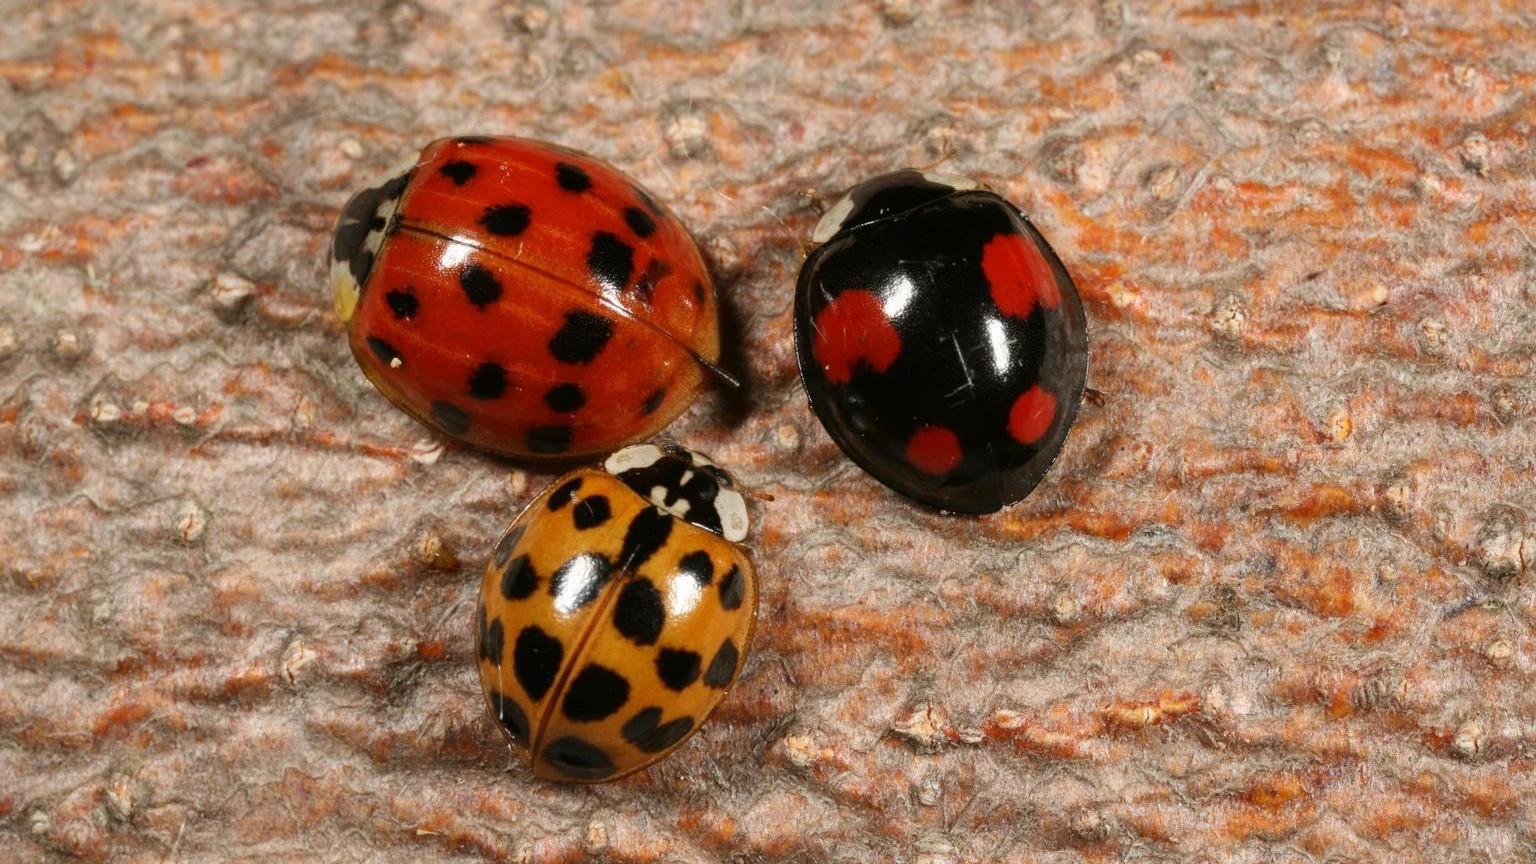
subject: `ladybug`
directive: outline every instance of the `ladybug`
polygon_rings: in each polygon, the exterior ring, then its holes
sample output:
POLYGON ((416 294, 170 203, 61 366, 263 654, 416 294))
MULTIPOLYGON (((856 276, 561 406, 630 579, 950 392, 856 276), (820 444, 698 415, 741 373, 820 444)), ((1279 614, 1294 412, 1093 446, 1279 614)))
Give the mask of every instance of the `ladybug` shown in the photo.
POLYGON ((351 350, 367 376, 391 402, 435 430, 480 448, 516 457, 572 457, 608 452, 659 431, 690 403, 719 356, 718 318, 712 284, 699 251, 679 221, 633 180, 595 158, 547 143, 508 137, 462 137, 431 142, 416 158, 350 199, 338 220, 332 246, 331 281, 337 315, 346 323, 351 350))
POLYGON ((1011 203, 971 181, 908 169, 876 177, 856 186, 823 215, 812 234, 815 245, 799 272, 794 309, 795 342, 802 381, 812 407, 832 438, 854 462, 895 491, 942 510, 973 514, 992 512, 1024 497, 1038 484, 1062 448, 1084 389, 1088 354, 1085 314, 1071 278, 1044 238, 1011 203))
POLYGON ((748 509, 728 474, 705 456, 673 445, 640 444, 613 453, 600 468, 580 469, 555 481, 514 520, 499 541, 482 582, 476 624, 477 665, 488 708, 523 761, 541 778, 590 782, 617 778, 662 759, 703 723, 735 679, 750 645, 757 605, 754 569, 740 543, 748 535, 748 509))

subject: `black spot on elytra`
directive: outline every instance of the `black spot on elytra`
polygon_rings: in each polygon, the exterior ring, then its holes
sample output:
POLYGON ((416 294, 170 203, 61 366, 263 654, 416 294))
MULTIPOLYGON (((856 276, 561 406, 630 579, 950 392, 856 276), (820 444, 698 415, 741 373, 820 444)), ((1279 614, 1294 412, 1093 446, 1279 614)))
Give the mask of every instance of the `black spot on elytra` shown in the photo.
POLYGON ((651 645, 656 643, 662 632, 665 614, 661 594, 649 579, 641 577, 624 583, 614 607, 614 624, 621 634, 640 645, 651 645))
POLYGON ((497 618, 489 622, 481 641, 482 656, 493 665, 500 666, 503 654, 505 638, 503 622, 497 618))
POLYGON ((497 363, 487 362, 477 366, 468 379, 467 394, 473 398, 483 400, 493 400, 501 397, 507 389, 507 376, 504 368, 497 363))
POLYGON ((547 345, 550 351, 560 362, 571 364, 584 364, 592 362, 604 348, 614 333, 612 322, 605 317, 584 311, 566 312, 564 323, 547 345))
POLYGON ((611 508, 607 497, 600 495, 594 495, 581 500, 573 508, 573 521, 576 528, 580 530, 585 530, 602 525, 611 518, 611 508))
POLYGON ((506 698, 499 690, 491 689, 487 693, 491 707, 503 727, 517 746, 526 748, 530 742, 529 734, 530 728, 527 715, 514 700, 506 698))
POLYGON ((497 139, 492 136, 462 136, 454 140, 459 144, 464 145, 482 145, 495 143, 497 139))
POLYGON ((569 481, 562 485, 552 493, 547 502, 547 508, 551 511, 558 511, 571 501, 579 490, 582 484, 582 479, 578 477, 569 481))
POLYGON ((726 638, 712 659, 703 678, 705 684, 716 689, 723 689, 730 681, 734 673, 739 656, 738 650, 731 638, 726 638))
POLYGON ((529 625, 520 632, 515 643, 513 656, 515 677, 533 702, 541 700, 553 684, 563 658, 563 647, 559 640, 550 636, 535 625, 529 625))
POLYGON ((583 553, 569 559, 557 569, 550 579, 549 594, 553 597, 556 609, 563 614, 568 614, 592 602, 610 578, 611 570, 607 557, 597 553, 583 553))
POLYGON ((491 233, 500 236, 515 236, 523 232, 530 223, 530 208, 521 204, 508 204, 488 207, 478 221, 491 233))
POLYGON ((384 340, 373 336, 366 337, 366 342, 371 351, 380 362, 387 367, 392 365, 400 356, 394 347, 384 340))
POLYGON ((399 320, 412 320, 419 311, 419 301, 410 285, 386 293, 386 301, 395 318, 399 320))
POLYGON ((467 432, 470 424, 469 416, 463 409, 451 403, 444 401, 432 402, 431 409, 434 418, 443 429, 452 435, 461 436, 467 432))
POLYGON ((674 517, 654 507, 644 507, 631 521, 627 529, 618 560, 621 568, 633 570, 637 569, 665 544, 672 530, 674 517))
POLYGON ((552 742, 544 748, 543 754, 546 761, 567 776, 574 779, 597 780, 611 775, 616 770, 609 756, 600 748, 577 736, 564 736, 552 742))
POLYGON ((475 164, 462 160, 456 160, 444 164, 439 168, 439 172, 450 180, 457 186, 462 186, 475 176, 477 170, 475 164))
POLYGON ((549 425, 545 426, 534 427, 528 430, 525 442, 528 449, 532 452, 538 454, 558 454, 566 452, 570 446, 574 430, 568 425, 549 425))
POLYGON ((562 704, 562 710, 565 716, 573 721, 586 722, 602 720, 617 712, 628 699, 630 689, 628 681, 619 673, 595 663, 588 663, 569 683, 562 704))
POLYGON ((460 285, 469 301, 482 311, 490 304, 499 299, 502 293, 502 285, 489 270, 478 264, 469 264, 460 271, 459 276, 460 285))
POLYGON ((656 224, 649 214, 642 209, 631 207, 625 209, 624 214, 625 222, 633 233, 640 238, 646 238, 656 231, 656 224))
POLYGON ((478 604, 477 614, 478 616, 479 656, 493 664, 499 667, 504 647, 504 629, 500 619, 488 620, 487 612, 483 604, 478 604))
POLYGON ((680 572, 693 577, 701 588, 706 587, 712 582, 714 569, 712 559, 707 551, 697 550, 682 557, 679 562, 678 567, 680 572))
POLYGON ((641 415, 648 415, 655 412, 660 406, 666 395, 666 389, 664 388, 658 388, 649 395, 641 405, 641 415))
POLYGON ((574 383, 566 382, 550 388, 545 394, 545 402, 551 410, 562 413, 573 413, 584 407, 587 401, 586 395, 580 386, 574 383))
POLYGON ((727 610, 734 610, 740 607, 744 593, 744 580, 738 566, 733 565, 722 579, 719 587, 721 606, 727 610))
POLYGON ((643 752, 656 753, 668 749, 686 737, 693 727, 693 720, 691 716, 684 716, 659 725, 662 712, 659 707, 651 707, 643 710, 626 722, 620 731, 623 737, 643 752))
POLYGON ((514 559, 504 571, 500 583, 500 590, 503 597, 509 601, 526 599, 537 590, 539 580, 528 555, 523 554, 514 559))
POLYGON ((602 289, 613 293, 622 292, 627 286, 633 270, 633 248, 610 232, 596 232, 586 260, 589 273, 602 289))
POLYGON ((698 653, 687 650, 664 649, 659 652, 655 662, 658 677, 671 690, 682 691, 698 679, 702 666, 702 659, 698 653))
POLYGON ((494 552, 494 562, 496 567, 505 567, 525 530, 525 525, 519 524, 507 531, 498 542, 494 552))
POLYGON ((692 291, 697 302, 702 305, 705 301, 705 289, 703 284, 700 280, 695 280, 692 286, 692 291))
POLYGON ((633 289, 633 293, 645 303, 651 303, 655 289, 661 279, 671 273, 670 265, 661 259, 653 258, 639 276, 633 289))
POLYGON ((591 187, 591 180, 586 171, 579 167, 568 163, 561 162, 556 164, 556 181, 561 188, 571 192, 583 192, 591 187))

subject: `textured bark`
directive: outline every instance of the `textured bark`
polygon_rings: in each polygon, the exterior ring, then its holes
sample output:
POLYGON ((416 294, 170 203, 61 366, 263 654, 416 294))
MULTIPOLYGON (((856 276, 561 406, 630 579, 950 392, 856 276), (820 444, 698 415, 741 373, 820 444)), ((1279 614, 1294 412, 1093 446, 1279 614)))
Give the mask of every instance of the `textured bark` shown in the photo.
POLYGON ((1524 0, 1294 4, 961 2, 711 3, 277 2, 0 2, 0 518, 0 860, 75 860, 1103 862, 1107 860, 1505 862, 1533 855, 1536 451, 1536 20, 1524 0), (434 136, 465 132, 526 134, 593 151, 642 180, 687 221, 713 260, 746 396, 705 398, 670 430, 763 493, 753 545, 764 591, 755 653, 713 723, 659 767, 608 786, 581 789, 531 781, 482 712, 469 627, 478 574, 496 532, 551 475, 438 442, 374 393, 350 359, 324 288, 329 225, 348 191, 434 136), (976 175, 1029 211, 1075 274, 1090 314, 1095 388, 1059 463, 1031 499, 991 518, 946 518, 908 505, 850 466, 816 423, 799 388, 791 345, 790 291, 821 193, 949 151, 943 171, 976 175))

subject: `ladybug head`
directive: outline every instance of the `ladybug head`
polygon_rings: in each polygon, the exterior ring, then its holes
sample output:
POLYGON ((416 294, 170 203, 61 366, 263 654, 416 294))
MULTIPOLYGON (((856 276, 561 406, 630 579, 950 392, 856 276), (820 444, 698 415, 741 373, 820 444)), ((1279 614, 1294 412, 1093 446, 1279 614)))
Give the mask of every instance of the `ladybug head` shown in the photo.
POLYGON ((410 161, 397 166, 373 184, 353 195, 346 204, 334 228, 331 259, 331 285, 337 314, 343 323, 348 322, 352 316, 378 251, 388 233, 393 230, 392 219, 417 160, 413 156, 410 161))
POLYGON ((910 169, 905 169, 872 178, 852 188, 821 216, 812 234, 812 243, 824 244, 842 231, 903 213, 960 192, 976 189, 979 185, 969 178, 910 169))
POLYGON ((728 473, 703 454, 669 443, 664 445, 648 444, 633 445, 617 451, 604 462, 604 469, 659 507, 692 524, 721 535, 728 540, 738 542, 746 538, 749 523, 745 500, 728 473))

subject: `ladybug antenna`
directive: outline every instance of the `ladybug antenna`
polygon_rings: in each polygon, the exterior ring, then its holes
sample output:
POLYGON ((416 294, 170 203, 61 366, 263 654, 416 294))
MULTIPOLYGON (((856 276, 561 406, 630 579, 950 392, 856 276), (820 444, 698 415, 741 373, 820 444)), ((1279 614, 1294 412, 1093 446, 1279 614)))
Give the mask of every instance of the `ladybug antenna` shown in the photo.
POLYGON ((709 360, 690 348, 689 352, 693 359, 707 371, 715 376, 717 380, 734 391, 740 391, 743 387, 742 381, 717 364, 709 360))

